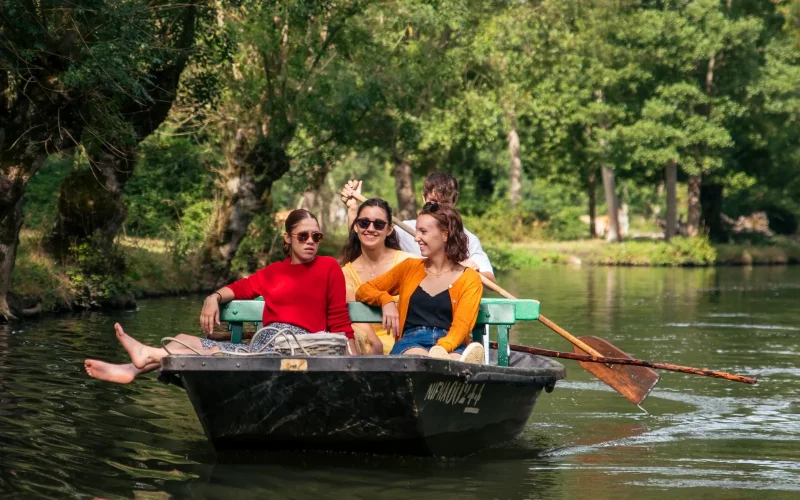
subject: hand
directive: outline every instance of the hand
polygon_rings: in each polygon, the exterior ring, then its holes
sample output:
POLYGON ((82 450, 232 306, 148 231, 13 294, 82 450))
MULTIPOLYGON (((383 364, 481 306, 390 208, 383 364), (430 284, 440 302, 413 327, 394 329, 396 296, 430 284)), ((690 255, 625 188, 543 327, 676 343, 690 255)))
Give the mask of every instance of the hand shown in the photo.
POLYGON ((347 355, 355 356, 364 354, 359 352, 356 342, 354 338, 349 338, 351 339, 347 339, 347 355))
POLYGON ((355 194, 361 194, 362 181, 358 180, 349 180, 342 189, 340 193, 341 198, 343 202, 349 208, 357 208, 360 202, 352 196, 355 194))
POLYGON ((479 265, 472 260, 468 259, 460 263, 464 267, 472 269, 479 272, 481 270, 480 269, 479 265))
POLYGON ((383 317, 382 324, 383 328, 397 340, 398 340, 400 335, 399 326, 399 311, 395 302, 393 301, 384 305, 382 309, 383 311, 383 317))
POLYGON ((212 294, 205 299, 200 316, 200 321, 201 329, 204 333, 208 334, 213 333, 214 325, 220 325, 219 316, 219 303, 217 294, 212 294))

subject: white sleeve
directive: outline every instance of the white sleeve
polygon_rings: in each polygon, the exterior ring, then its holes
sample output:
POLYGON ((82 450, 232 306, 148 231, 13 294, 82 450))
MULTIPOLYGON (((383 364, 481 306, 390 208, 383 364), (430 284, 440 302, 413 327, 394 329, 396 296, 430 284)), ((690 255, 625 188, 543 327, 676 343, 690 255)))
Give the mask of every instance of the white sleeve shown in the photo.
POLYGON ((483 249, 479 240, 474 234, 465 229, 464 231, 468 239, 468 244, 469 258, 479 266, 479 272, 489 272, 494 274, 493 269, 489 260, 488 256, 483 249))
MULTIPOLYGON (((421 256, 421 254, 419 246, 414 239, 414 235, 412 235, 395 225, 394 229, 397 234, 401 249, 405 252, 412 254, 416 256, 421 256)), ((404 221, 404 223, 414 229, 416 229, 416 223, 415 219, 410 221, 404 221)))

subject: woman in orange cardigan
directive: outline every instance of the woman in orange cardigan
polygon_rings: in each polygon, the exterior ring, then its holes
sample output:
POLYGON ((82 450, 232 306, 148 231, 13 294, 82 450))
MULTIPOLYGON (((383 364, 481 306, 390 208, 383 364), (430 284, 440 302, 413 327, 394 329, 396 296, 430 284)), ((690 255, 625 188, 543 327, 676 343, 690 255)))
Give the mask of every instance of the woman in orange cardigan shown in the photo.
POLYGON ((383 308, 383 327, 393 335, 397 341, 391 351, 390 355, 425 355, 437 358, 450 358, 473 363, 483 363, 484 347, 478 343, 469 343, 470 335, 476 321, 483 287, 478 273, 459 264, 468 257, 467 241, 461 218, 454 208, 446 204, 426 203, 418 217, 415 240, 419 245, 423 259, 407 259, 379 277, 360 286, 356 294, 356 300, 383 308), (399 295, 399 301, 395 305, 393 295, 399 295))

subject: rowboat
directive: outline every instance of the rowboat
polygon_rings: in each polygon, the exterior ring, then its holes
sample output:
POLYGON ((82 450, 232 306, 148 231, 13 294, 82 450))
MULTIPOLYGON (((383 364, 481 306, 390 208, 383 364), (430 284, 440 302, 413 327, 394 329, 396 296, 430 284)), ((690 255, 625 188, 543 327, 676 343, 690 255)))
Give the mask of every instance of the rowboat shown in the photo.
MULTIPOLYGON (((535 404, 543 390, 549 393, 565 375, 564 366, 548 358, 508 351, 508 327, 538 314, 538 302, 525 300, 483 299, 473 338, 488 342, 487 326, 497 327, 498 350, 490 350, 489 364, 469 364, 458 361, 405 356, 274 356, 241 357, 169 356, 163 359, 160 380, 184 388, 209 440, 218 452, 240 451, 325 450, 407 455, 462 456, 518 438, 529 421, 535 404)), ((222 311, 221 319, 228 322, 235 341, 241 324, 260 321, 263 301, 233 301, 222 311)), ((350 303, 350 314, 353 322, 380 322, 380 311, 357 303, 350 303)))

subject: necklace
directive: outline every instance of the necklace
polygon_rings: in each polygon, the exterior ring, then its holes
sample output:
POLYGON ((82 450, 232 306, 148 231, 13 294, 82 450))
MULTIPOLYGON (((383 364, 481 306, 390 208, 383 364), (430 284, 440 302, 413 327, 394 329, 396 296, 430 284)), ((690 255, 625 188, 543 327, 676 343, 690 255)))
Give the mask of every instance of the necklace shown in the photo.
POLYGON ((452 271, 453 270, 452 266, 450 269, 441 271, 442 272, 436 273, 432 271, 427 267, 426 268, 426 272, 428 272, 428 273, 436 276, 436 278, 439 278, 444 274, 452 271))
MULTIPOLYGON (((375 268, 375 266, 369 265, 368 264, 368 260, 362 255, 361 257, 362 261, 369 272, 370 278, 374 278, 376 276, 377 272, 375 268)), ((378 264, 378 268, 382 262, 381 262, 379 259, 378 264)))

